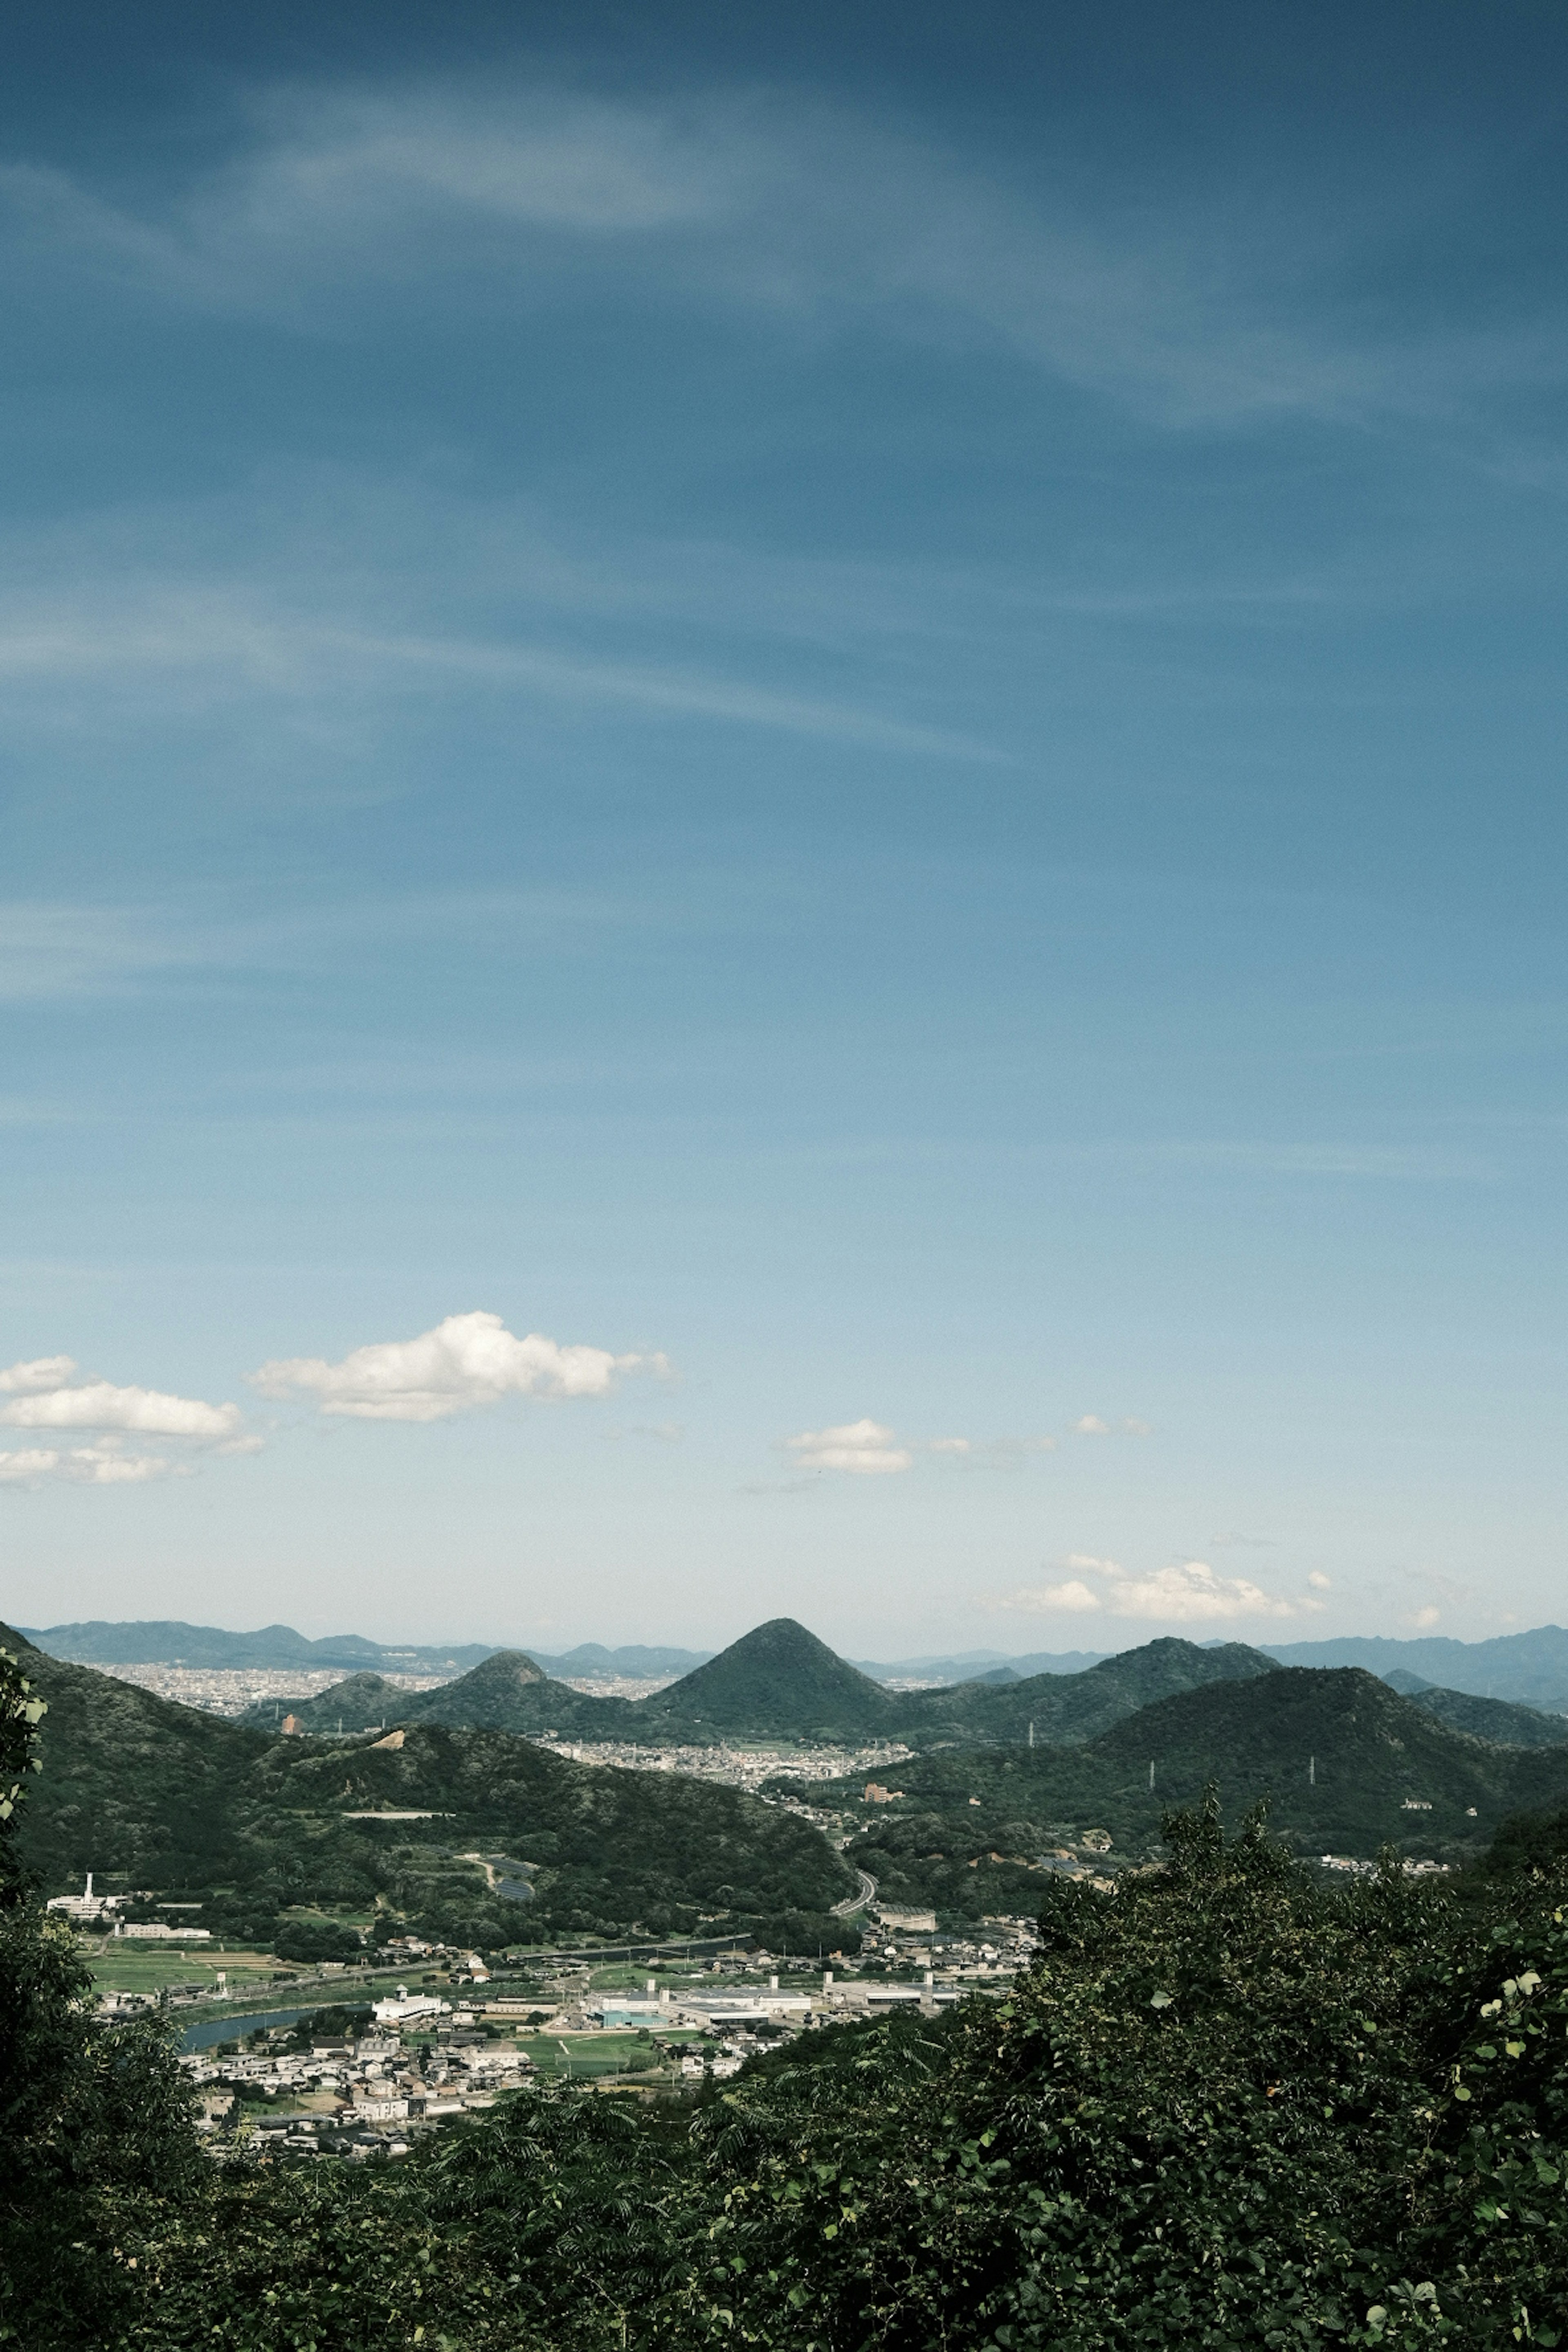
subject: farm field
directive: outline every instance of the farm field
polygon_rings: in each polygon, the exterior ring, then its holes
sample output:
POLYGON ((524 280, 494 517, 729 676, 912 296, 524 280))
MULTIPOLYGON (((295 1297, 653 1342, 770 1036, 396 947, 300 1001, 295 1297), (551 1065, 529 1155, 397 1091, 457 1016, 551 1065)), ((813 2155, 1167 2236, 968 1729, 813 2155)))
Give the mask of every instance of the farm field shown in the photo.
POLYGON ((230 1948, 137 1946, 106 1940, 100 1950, 96 1942, 82 1945, 100 1992, 154 1993, 170 1985, 214 1987, 219 1971, 225 1973, 231 1994, 268 1987, 288 1965, 269 1954, 251 1948, 230 1948))

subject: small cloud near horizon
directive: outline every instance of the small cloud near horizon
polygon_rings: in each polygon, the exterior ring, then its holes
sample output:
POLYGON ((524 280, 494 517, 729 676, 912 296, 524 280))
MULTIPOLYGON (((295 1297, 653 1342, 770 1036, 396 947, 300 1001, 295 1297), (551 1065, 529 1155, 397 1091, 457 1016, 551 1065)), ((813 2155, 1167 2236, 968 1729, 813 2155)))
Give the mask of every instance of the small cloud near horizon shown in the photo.
POLYGON ((1248 1579, 1221 1577, 1205 1562, 1190 1560, 1141 1574, 1131 1572, 1113 1559, 1069 1553, 1060 1565, 1076 1573, 1061 1581, 1017 1591, 991 1606, 1039 1613, 1105 1613, 1118 1617, 1184 1623, 1226 1622, 1245 1617, 1289 1618, 1321 1610, 1324 1603, 1309 1596, 1292 1600, 1268 1593, 1248 1579))
POLYGON ((164 1457, 121 1452, 119 1441, 110 1436, 99 1444, 63 1451, 52 1448, 36 1448, 0 1453, 0 1485, 37 1487, 47 1483, 100 1486, 143 1484, 164 1476, 192 1475, 190 1465, 175 1464, 164 1457))

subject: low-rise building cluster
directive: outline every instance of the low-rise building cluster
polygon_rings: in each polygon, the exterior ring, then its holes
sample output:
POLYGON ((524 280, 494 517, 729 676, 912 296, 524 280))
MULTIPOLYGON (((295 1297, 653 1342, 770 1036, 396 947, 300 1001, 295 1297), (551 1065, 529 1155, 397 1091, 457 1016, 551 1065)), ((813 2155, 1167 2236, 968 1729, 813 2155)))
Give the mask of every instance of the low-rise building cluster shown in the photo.
POLYGON ((880 1743, 864 1748, 777 1749, 727 1745, 657 1747, 626 1741, 584 1742, 547 1732, 535 1736, 535 1743, 562 1757, 584 1763, 679 1774, 756 1791, 769 1781, 781 1779, 824 1782, 856 1776, 909 1759, 913 1751, 899 1743, 880 1743))

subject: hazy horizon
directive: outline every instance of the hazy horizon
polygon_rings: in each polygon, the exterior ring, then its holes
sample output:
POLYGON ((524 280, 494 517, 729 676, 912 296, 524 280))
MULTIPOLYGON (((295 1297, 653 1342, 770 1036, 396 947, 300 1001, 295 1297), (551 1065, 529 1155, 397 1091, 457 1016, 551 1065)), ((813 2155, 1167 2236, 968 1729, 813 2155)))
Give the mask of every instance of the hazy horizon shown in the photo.
POLYGON ((1563 1614, 1564 847, 1561 672, 1567 355, 1561 121, 1568 26, 1538 11, 974 8, 561 7, 279 5, 253 19, 156 3, 131 19, 68 1, 16 27, 0 110, 0 272, 11 325, 0 619, 6 1243, 0 1358, 0 1615, 28 1624, 158 1617, 417 1641, 722 1646, 762 1619, 797 1616, 844 1654, 1115 1652, 1164 1633, 1273 1644, 1358 1633, 1486 1638, 1563 1614))

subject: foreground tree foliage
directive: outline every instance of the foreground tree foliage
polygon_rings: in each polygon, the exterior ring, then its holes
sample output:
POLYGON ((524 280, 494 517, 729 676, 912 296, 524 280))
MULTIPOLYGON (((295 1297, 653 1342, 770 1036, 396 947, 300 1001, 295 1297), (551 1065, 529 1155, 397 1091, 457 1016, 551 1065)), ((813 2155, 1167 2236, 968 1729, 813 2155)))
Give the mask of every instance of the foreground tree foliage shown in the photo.
POLYGON ((799 2352, 1354 2345, 1554 2346, 1567 2332, 1568 1873, 1554 1851, 1454 1889, 1386 1872, 1341 1893, 1309 1881, 1251 1819, 1227 1840, 1215 1802, 1166 1821, 1167 1864, 1103 1897, 1081 1884, 1051 1885, 1041 1960, 1005 2002, 807 2036, 692 2105, 644 2110, 605 2095, 524 2092, 466 2131, 432 2139, 400 2165, 278 2164, 195 2156, 173 2054, 157 2037, 90 2025, 71 1951, 12 1882, 0 1941, 8 2129, 0 2189, 0 2340, 32 2347, 237 2347, 243 2352, 346 2352, 417 2345, 454 2352, 579 2352, 753 2346, 799 2352))

